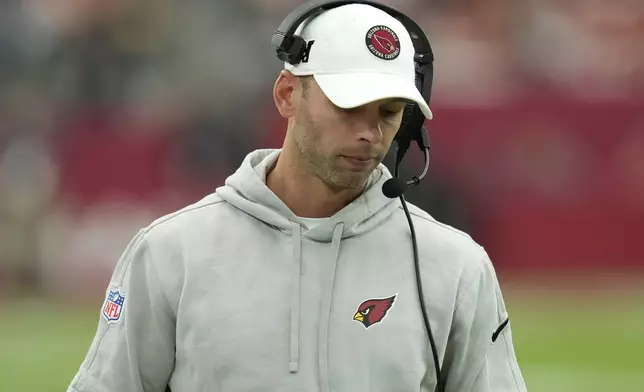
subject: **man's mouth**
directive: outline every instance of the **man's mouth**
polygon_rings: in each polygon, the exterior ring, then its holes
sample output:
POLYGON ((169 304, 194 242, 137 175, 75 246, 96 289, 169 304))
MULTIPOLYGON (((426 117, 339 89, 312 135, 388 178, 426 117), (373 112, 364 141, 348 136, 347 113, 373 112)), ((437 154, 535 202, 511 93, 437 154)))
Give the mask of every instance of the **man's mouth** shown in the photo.
POLYGON ((375 159, 375 157, 369 156, 343 156, 346 158, 350 158, 348 159, 359 161, 368 162, 374 159, 375 159))
POLYGON ((361 169, 365 169, 372 165, 372 161, 373 162, 375 158, 368 156, 343 156, 341 157, 353 166, 353 167, 361 169))

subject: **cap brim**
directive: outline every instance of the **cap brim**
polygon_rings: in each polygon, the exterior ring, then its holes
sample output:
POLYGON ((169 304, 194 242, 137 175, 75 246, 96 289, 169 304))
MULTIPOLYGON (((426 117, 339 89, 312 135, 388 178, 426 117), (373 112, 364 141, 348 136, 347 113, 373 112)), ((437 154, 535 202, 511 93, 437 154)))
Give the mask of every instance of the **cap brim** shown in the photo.
POLYGON ((433 119, 433 114, 415 84, 396 75, 380 73, 346 73, 344 74, 318 74, 314 75, 316 81, 329 100, 335 105, 344 109, 355 108, 377 100, 397 98, 413 101, 418 104, 420 109, 427 119, 433 119))

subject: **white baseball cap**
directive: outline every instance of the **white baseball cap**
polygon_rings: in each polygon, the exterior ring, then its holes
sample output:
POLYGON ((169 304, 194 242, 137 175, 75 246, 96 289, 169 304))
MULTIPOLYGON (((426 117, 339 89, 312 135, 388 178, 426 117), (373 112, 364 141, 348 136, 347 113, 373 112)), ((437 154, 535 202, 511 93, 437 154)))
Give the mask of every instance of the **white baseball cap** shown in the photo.
POLYGON ((328 10, 305 21, 296 31, 310 46, 307 58, 295 65, 285 62, 285 68, 297 76, 313 75, 320 88, 331 102, 341 108, 347 109, 357 107, 380 99, 399 98, 416 102, 427 119, 432 119, 433 115, 428 105, 415 84, 414 49, 411 37, 402 23, 387 13, 370 5, 360 4, 349 4, 328 10))

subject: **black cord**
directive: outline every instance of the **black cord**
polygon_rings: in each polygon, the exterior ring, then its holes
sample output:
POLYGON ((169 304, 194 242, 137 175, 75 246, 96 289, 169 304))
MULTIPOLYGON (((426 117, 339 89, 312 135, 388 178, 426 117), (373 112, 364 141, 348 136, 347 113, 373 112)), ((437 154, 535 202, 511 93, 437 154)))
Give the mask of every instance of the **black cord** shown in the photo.
POLYGON ((437 380, 435 392, 444 392, 443 384, 436 346, 426 310, 422 286, 422 281, 420 275, 418 250, 415 230, 404 196, 400 195, 400 199, 409 224, 412 240, 415 268, 416 280, 420 304, 424 321, 431 347, 437 380))
MULTIPOLYGON (((423 292, 419 263, 419 255, 416 234, 412 219, 403 194, 399 197, 409 225, 411 236, 415 269, 416 282, 420 304, 425 326, 429 340, 432 352, 436 376, 437 382, 435 392, 444 392, 444 387, 438 357, 438 353, 427 313, 423 292)), ((399 163, 397 162, 394 168, 394 175, 398 178, 399 170, 399 163)))

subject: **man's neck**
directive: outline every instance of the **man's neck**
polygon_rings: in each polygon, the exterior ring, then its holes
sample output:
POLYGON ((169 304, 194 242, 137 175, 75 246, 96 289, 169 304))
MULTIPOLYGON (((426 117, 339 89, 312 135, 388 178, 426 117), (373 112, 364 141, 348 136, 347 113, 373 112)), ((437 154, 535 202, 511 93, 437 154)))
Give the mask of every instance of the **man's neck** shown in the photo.
POLYGON ((273 169, 267 173, 266 183, 269 189, 283 201, 295 215, 308 218, 317 218, 330 217, 357 198, 363 189, 334 189, 316 176, 306 171, 302 165, 298 165, 294 157, 289 156, 288 152, 282 151, 273 169))

